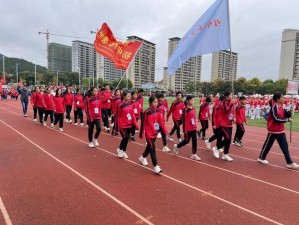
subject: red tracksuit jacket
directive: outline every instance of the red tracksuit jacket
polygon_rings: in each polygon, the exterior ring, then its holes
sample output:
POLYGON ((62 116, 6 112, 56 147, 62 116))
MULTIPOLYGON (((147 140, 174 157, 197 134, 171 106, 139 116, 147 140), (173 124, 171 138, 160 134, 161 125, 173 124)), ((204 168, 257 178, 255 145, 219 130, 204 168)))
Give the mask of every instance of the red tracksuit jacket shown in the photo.
POLYGON ((198 118, 200 120, 208 120, 210 117, 210 110, 209 105, 211 104, 204 102, 206 103, 203 103, 200 107, 198 118))
POLYGON ((139 109, 140 110, 138 111, 143 112, 143 108, 144 104, 143 105, 144 101, 144 98, 142 97, 137 97, 137 100, 139 104, 138 103, 139 109))
POLYGON ((30 99, 31 105, 34 106, 35 106, 36 98, 36 96, 37 94, 35 90, 34 92, 32 92, 30 99))
POLYGON ((164 101, 162 103, 165 107, 165 112, 168 113, 169 109, 168 102, 165 98, 164 101))
POLYGON ((80 94, 76 94, 74 97, 74 108, 79 108, 83 109, 84 107, 84 103, 85 105, 84 101, 84 97, 80 94))
POLYGON ((86 112, 88 121, 92 121, 97 119, 101 119, 101 113, 102 115, 101 109, 102 105, 101 100, 97 97, 91 97, 87 99, 86 100, 86 112))
POLYGON ((271 109, 270 110, 267 122, 267 128, 269 133, 279 134, 280 133, 284 133, 285 131, 284 123, 286 123, 291 116, 291 114, 290 112, 285 110, 282 105, 277 103, 273 103, 273 105, 271 109))
POLYGON ((106 90, 101 93, 102 107, 104 109, 110 109, 111 107, 112 94, 111 91, 106 90))
POLYGON ((224 101, 219 104, 219 108, 217 114, 217 118, 218 116, 217 122, 220 128, 221 127, 232 127, 232 123, 234 118, 235 118, 235 108, 232 102, 224 101))
POLYGON ((116 115, 118 106, 121 102, 121 97, 115 96, 112 100, 112 114, 115 115, 116 115))
POLYGON ((192 131, 196 131, 197 130, 196 117, 196 109, 194 107, 190 108, 189 107, 185 107, 182 118, 183 128, 184 133, 192 131))
POLYGON ((43 97, 44 93, 37 92, 39 93, 36 94, 35 103, 34 105, 37 107, 44 108, 43 97))
POLYGON ((69 93, 67 93, 64 95, 65 105, 70 106, 74 105, 73 104, 74 98, 73 94, 69 93))
POLYGON ((165 102, 159 102, 157 108, 160 112, 162 116, 164 123, 165 121, 165 114, 167 111, 167 109, 164 103, 165 102))
POLYGON ((53 98, 54 104, 54 113, 57 114, 64 113, 65 111, 65 103, 64 98, 59 96, 60 97, 55 97, 53 98))
POLYGON ((120 103, 117 109, 117 130, 123 129, 126 128, 131 128, 133 124, 137 129, 139 128, 134 112, 132 104, 129 102, 123 102, 121 103, 120 103))
POLYGON ((184 102, 182 101, 175 100, 172 104, 170 109, 167 115, 167 120, 172 113, 172 117, 174 121, 177 121, 182 119, 182 115, 185 105, 184 107, 184 102))
POLYGON ((244 105, 238 104, 238 105, 235 110, 236 118, 236 123, 239 124, 243 124, 244 122, 248 122, 247 121, 245 114, 246 108, 244 105))
POLYGON ((157 134, 159 131, 160 126, 161 128, 165 133, 167 136, 168 134, 168 133, 162 118, 160 111, 157 109, 151 108, 147 108, 144 113, 144 117, 141 123, 140 136, 141 137, 143 136, 143 132, 145 133, 145 137, 148 139, 155 139, 157 136, 157 134))
POLYGON ((54 105, 53 96, 52 94, 48 95, 49 94, 45 94, 43 95, 44 109, 47 110, 54 110, 54 105))
POLYGON ((134 113, 137 120, 140 118, 140 114, 139 103, 137 100, 138 99, 133 99, 135 100, 131 100, 131 105, 132 103, 134 113))

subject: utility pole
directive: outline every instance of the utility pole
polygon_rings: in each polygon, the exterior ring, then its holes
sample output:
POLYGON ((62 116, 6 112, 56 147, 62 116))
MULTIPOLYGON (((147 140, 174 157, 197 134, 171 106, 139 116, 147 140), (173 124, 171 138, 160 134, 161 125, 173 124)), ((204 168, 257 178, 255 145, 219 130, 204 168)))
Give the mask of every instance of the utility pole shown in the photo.
POLYGON ((36 71, 36 63, 35 65, 35 87, 36 85, 37 80, 36 71))
POLYGON ((5 80, 5 56, 3 54, 3 74, 5 80))
POLYGON ((18 67, 19 63, 16 63, 16 83, 18 83, 18 67))
POLYGON ((59 70, 57 70, 57 87, 59 84, 58 80, 59 81, 58 73, 59 75, 59 70))

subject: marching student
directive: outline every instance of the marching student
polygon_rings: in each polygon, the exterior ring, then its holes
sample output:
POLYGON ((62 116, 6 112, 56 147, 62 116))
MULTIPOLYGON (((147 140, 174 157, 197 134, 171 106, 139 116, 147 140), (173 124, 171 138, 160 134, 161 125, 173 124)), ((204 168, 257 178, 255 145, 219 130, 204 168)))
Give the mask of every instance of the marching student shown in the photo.
POLYGON ((43 97, 44 93, 44 89, 41 85, 39 88, 39 92, 37 92, 35 102, 34 104, 37 108, 38 113, 39 117, 39 121, 42 126, 43 124, 43 120, 44 108, 43 97))
POLYGON ((137 99, 139 108, 140 116, 141 121, 143 117, 144 98, 143 99, 144 91, 143 89, 139 89, 137 95, 138 95, 137 99))
POLYGON ((210 109, 211 99, 210 97, 206 97, 205 102, 201 104, 199 111, 198 118, 198 122, 200 122, 202 128, 198 131, 197 132, 198 136, 204 140, 206 140, 206 131, 209 127, 210 113, 210 109))
POLYGON ((267 126, 268 134, 262 149, 259 157, 257 161, 263 164, 270 164, 266 159, 267 155, 276 139, 284 155, 285 159, 287 163, 286 167, 290 169, 299 169, 299 165, 298 165, 292 161, 291 157, 289 152, 287 139, 286 137, 284 123, 288 122, 292 122, 291 115, 292 112, 283 109, 283 105, 284 99, 282 93, 274 93, 273 98, 272 105, 270 110, 267 122, 267 126))
POLYGON ((223 160, 229 161, 233 161, 233 159, 228 155, 231 142, 232 132, 232 122, 236 122, 234 106, 232 102, 232 93, 230 92, 225 92, 224 95, 224 99, 222 103, 220 104, 218 109, 217 116, 219 117, 217 121, 219 126, 219 136, 220 134, 221 141, 217 142, 217 147, 213 148, 214 157, 218 159, 219 157, 220 150, 224 147, 224 153, 222 157, 223 160))
POLYGON ((46 126, 46 121, 47 123, 48 116, 50 116, 51 128, 55 127, 54 126, 53 122, 54 122, 53 116, 54 114, 54 102, 51 88, 49 87, 46 88, 46 92, 43 96, 44 110, 45 115, 44 117, 44 121, 43 125, 46 126))
POLYGON ((70 114, 71 116, 72 106, 74 101, 74 97, 72 93, 71 94, 71 89, 68 87, 64 93, 64 98, 66 110, 66 122, 70 123, 71 125, 72 121, 71 118, 70 114))
POLYGON ((111 106, 112 94, 110 90, 110 88, 108 84, 105 84, 104 86, 104 90, 101 91, 98 95, 102 102, 102 118, 104 126, 105 131, 108 133, 110 132, 109 121, 109 113, 111 106))
POLYGON ((154 173, 158 174, 162 172, 162 169, 158 166, 155 147, 155 143, 159 129, 160 129, 164 132, 163 133, 167 134, 167 131, 161 115, 159 110, 157 108, 158 104, 158 100, 156 97, 152 96, 149 99, 149 108, 144 111, 144 115, 142 121, 141 120, 140 138, 143 138, 143 134, 145 134, 147 144, 144 153, 139 157, 139 161, 145 166, 148 165, 148 161, 147 163, 146 157, 150 154, 153 166, 154 166, 154 173))
POLYGON ((59 121, 59 129, 62 133, 63 131, 63 125, 65 109, 65 101, 63 97, 62 96, 62 92, 61 88, 57 88, 55 96, 53 99, 54 103, 54 116, 55 120, 54 121, 54 125, 56 125, 59 121))
MULTIPOLYGON (((159 110, 162 117, 162 121, 165 126, 165 113, 167 113, 167 107, 165 105, 165 99, 164 94, 161 93, 157 95, 158 99, 158 104, 157 109, 159 110)), ((160 126, 159 131, 157 135, 157 138, 159 138, 159 134, 161 136, 163 144, 163 152, 170 152, 170 150, 167 145, 167 136, 166 134, 160 126)))
POLYGON ((139 127, 135 117, 135 113, 134 112, 133 107, 130 102, 131 96, 130 92, 124 91, 123 92, 123 102, 119 104, 118 108, 117 109, 117 131, 119 130, 121 134, 122 138, 121 142, 118 149, 117 150, 118 157, 127 159, 129 157, 126 153, 126 151, 128 143, 132 128, 134 126, 138 129, 140 128, 139 127))
POLYGON ((78 116, 80 120, 80 126, 82 126, 84 125, 83 120, 84 101, 84 97, 83 97, 80 89, 77 89, 76 91, 76 95, 74 97, 74 112, 75 124, 73 125, 78 125, 78 116))
MULTIPOLYGON (((134 92, 131 92, 131 103, 133 107, 134 112, 137 123, 138 122, 140 115, 139 102, 137 101, 137 97, 138 97, 136 92, 132 91, 134 92)), ((131 141, 135 141, 135 136, 136 128, 133 124, 132 131, 130 139, 131 141)))
POLYGON ((30 101, 33 108, 34 116, 34 122, 37 122, 37 108, 35 104, 36 104, 36 98, 38 91, 39 93, 39 88, 40 87, 36 86, 31 94, 30 101))
POLYGON ((243 96, 242 95, 239 99, 239 103, 236 107, 235 109, 236 119, 236 127, 237 127, 234 138, 233 143, 233 144, 238 146, 241 147, 243 146, 242 139, 244 135, 245 132, 244 123, 247 125, 247 121, 245 113, 246 109, 246 105, 245 107, 246 102, 246 98, 243 96))
POLYGON ((116 132, 117 116, 117 110, 118 106, 121 102, 121 94, 120 89, 116 89, 114 93, 114 96, 112 100, 112 108, 111 106, 112 118, 111 122, 112 130, 111 134, 112 136, 116 136, 119 134, 116 132))
POLYGON ((178 144, 174 144, 174 153, 177 154, 179 153, 179 149, 190 142, 190 139, 192 139, 192 152, 191 159, 198 161, 202 160, 201 159, 197 154, 197 133, 196 114, 196 110, 194 107, 194 103, 195 101, 193 96, 189 95, 186 97, 185 104, 185 108, 183 112, 182 119, 184 135, 185 136, 183 141, 178 144))
POLYGON ((102 109, 101 111, 102 104, 100 99, 98 96, 98 89, 95 87, 91 87, 90 91, 90 96, 87 100, 86 109, 87 118, 89 126, 88 129, 88 136, 89 142, 88 147, 93 148, 99 145, 97 140, 99 136, 101 131, 101 127, 100 123, 102 114, 102 109), (94 126, 96 126, 96 132, 93 138, 93 135, 94 126))
POLYGON ((177 92, 176 95, 176 99, 172 104, 168 113, 167 112, 166 121, 168 121, 170 115, 172 114, 172 118, 174 123, 174 125, 170 133, 169 132, 168 140, 173 141, 173 138, 171 137, 176 130, 178 141, 181 142, 180 126, 182 123, 182 115, 184 108, 183 96, 181 92, 177 92))

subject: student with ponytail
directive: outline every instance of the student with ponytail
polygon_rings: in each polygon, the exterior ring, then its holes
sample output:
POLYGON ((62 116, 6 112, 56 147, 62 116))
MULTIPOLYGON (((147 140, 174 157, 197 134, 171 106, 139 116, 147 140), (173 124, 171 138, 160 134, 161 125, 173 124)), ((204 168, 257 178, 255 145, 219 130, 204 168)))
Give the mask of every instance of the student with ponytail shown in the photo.
POLYGON ((65 102, 63 97, 62 96, 62 92, 61 88, 59 88, 56 90, 56 94, 53 100, 54 102, 54 118, 55 116, 54 125, 56 125, 59 121, 59 129, 62 133, 63 131, 63 124, 65 109, 65 102))
POLYGON ((84 98, 81 93, 81 90, 79 89, 76 90, 76 95, 74 97, 74 112, 75 124, 73 125, 78 125, 78 116, 80 120, 80 126, 83 126, 83 118, 84 102, 84 98))

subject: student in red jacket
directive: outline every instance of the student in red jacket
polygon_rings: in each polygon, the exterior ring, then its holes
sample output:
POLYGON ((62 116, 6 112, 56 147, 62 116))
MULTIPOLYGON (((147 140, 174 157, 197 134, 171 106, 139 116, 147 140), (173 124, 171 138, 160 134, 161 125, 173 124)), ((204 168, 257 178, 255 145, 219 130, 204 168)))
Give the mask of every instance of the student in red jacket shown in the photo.
POLYGON ((143 99, 144 91, 143 89, 139 89, 138 92, 137 96, 138 95, 137 99, 139 108, 140 116, 141 121, 143 117, 143 116, 144 98, 143 99))
POLYGON ((34 122, 37 122, 37 108, 35 104, 36 100, 37 93, 39 92, 39 88, 37 85, 34 89, 34 90, 31 95, 30 100, 31 104, 33 108, 34 116, 34 122))
POLYGON ((62 92, 61 88, 57 88, 56 93, 56 94, 53 100, 54 102, 54 118, 55 116, 54 125, 56 125, 59 121, 59 129, 62 133, 63 131, 63 124, 65 109, 65 101, 63 97, 62 96, 62 92))
POLYGON ((44 108, 43 97, 44 93, 44 89, 41 85, 39 88, 39 92, 37 92, 36 96, 35 103, 34 103, 37 108, 38 113, 39 117, 39 121, 42 126, 43 124, 43 120, 44 108))
POLYGON ((178 141, 181 142, 182 140, 181 141, 180 127, 182 123, 182 115, 184 107, 183 96, 181 92, 177 92, 176 95, 176 99, 172 104, 168 113, 167 114, 166 120, 167 122, 169 118, 172 113, 172 117, 174 124, 174 125, 170 133, 169 132, 168 140, 173 141, 173 138, 171 137, 176 130, 178 141))
POLYGON ((87 118, 89 126, 88 129, 88 136, 89 142, 88 147, 93 148, 99 145, 97 140, 100 134, 101 130, 101 126, 100 124, 102 113, 101 106, 102 108, 102 103, 98 96, 98 90, 96 87, 92 87, 89 92, 92 95, 87 99, 86 110, 87 118), (94 138, 93 135, 94 126, 96 126, 96 132, 94 138))
POLYGON ((83 120, 84 101, 84 98, 82 94, 80 89, 77 89, 76 91, 76 95, 74 97, 74 112, 75 124, 73 125, 78 125, 78 116, 80 120, 80 126, 82 126, 84 125, 83 120))
POLYGON ((201 124, 201 126, 202 128, 197 132, 198 136, 204 140, 206 140, 206 131, 209 127, 210 113, 210 109, 211 99, 212 98, 208 97, 204 100, 206 101, 202 104, 201 105, 199 111, 198 120, 201 124))
POLYGON ((55 127, 54 126, 53 121, 54 123, 54 117, 53 119, 54 113, 54 106, 53 95, 51 93, 52 91, 50 87, 47 87, 45 92, 47 92, 43 95, 44 111, 45 115, 44 117, 44 121, 43 125, 46 126, 46 124, 48 116, 50 116, 51 128, 55 127))
POLYGON ((104 86, 104 90, 99 94, 102 102, 102 118, 104 126, 105 132, 106 130, 108 134, 110 132, 109 123, 109 113, 111 106, 112 94, 110 90, 110 88, 108 84, 105 84, 104 86))
POLYGON ((222 141, 217 143, 217 147, 213 148, 214 157, 219 159, 219 154, 221 149, 224 147, 224 153, 222 157, 223 160, 229 161, 233 161, 233 159, 228 155, 231 142, 232 132, 232 122, 236 122, 235 115, 235 111, 234 106, 232 102, 232 93, 230 92, 225 92, 224 95, 224 99, 222 103, 219 106, 217 114, 218 117, 219 133, 220 136, 222 141))
POLYGON ((147 166, 148 164, 146 157, 150 154, 153 166, 154 166, 154 173, 158 174, 162 172, 162 169, 158 166, 155 147, 155 142, 157 137, 157 133, 158 133, 160 129, 164 132, 163 133, 167 134, 167 131, 161 115, 159 110, 157 108, 158 104, 158 100, 156 97, 152 96, 149 99, 149 108, 144 111, 144 115, 142 121, 141 120, 140 138, 143 138, 143 134, 145 134, 147 144, 144 153, 139 157, 139 161, 143 164, 141 165, 147 166))
POLYGON ((263 164, 270 164, 266 159, 267 155, 276 139, 284 155, 285 159, 287 163, 286 167, 290 169, 299 169, 299 165, 293 162, 290 155, 286 136, 285 131, 284 123, 288 122, 292 122, 291 114, 293 112, 287 111, 283 108, 284 96, 280 93, 275 93, 273 96, 273 100, 272 105, 269 114, 267 122, 267 126, 268 134, 262 149, 259 157, 257 161, 263 164))
MULTIPOLYGON (((140 117, 139 101, 138 103, 137 98, 138 97, 137 93, 133 91, 132 93, 131 91, 131 103, 133 107, 134 112, 136 120, 137 120, 137 123, 140 117)), ((135 132, 137 131, 135 126, 133 126, 132 129, 131 137, 131 141, 135 141, 135 132)))
POLYGON ((202 160, 201 159, 197 154, 197 133, 196 114, 196 110, 194 107, 194 103, 195 101, 193 96, 189 95, 186 98, 185 103, 185 107, 183 112, 182 119, 184 135, 184 140, 178 144, 174 144, 174 153, 177 154, 179 153, 179 149, 189 143, 191 138, 192 138, 192 152, 191 159, 198 161, 202 160))
POLYGON ((116 89, 114 93, 114 96, 112 100, 112 105, 111 109, 112 117, 111 122, 112 130, 111 134, 112 136, 116 136, 119 134, 116 131, 117 116, 116 113, 117 115, 117 110, 118 106, 121 102, 121 93, 119 89, 116 89))
POLYGON ((64 94, 64 98, 66 110, 66 118, 67 122, 71 124, 72 123, 71 116, 70 117, 72 109, 72 108, 74 101, 74 97, 72 93, 71 92, 70 88, 66 88, 66 90, 64 94))
POLYGON ((245 132, 244 123, 247 124, 247 120, 245 114, 246 108, 245 106, 246 102, 246 98, 243 96, 242 95, 239 99, 239 103, 236 107, 235 109, 236 119, 236 127, 237 127, 234 138, 233 143, 233 144, 238 146, 241 147, 243 146, 242 142, 242 138, 243 138, 245 132))
POLYGON ((129 92, 124 91, 123 94, 123 102, 119 104, 117 111, 117 131, 119 130, 121 134, 122 138, 119 148, 117 150, 118 157, 127 159, 129 157, 126 153, 127 146, 131 132, 133 126, 135 126, 137 130, 139 128, 135 115, 132 104, 130 103, 131 95, 129 92))

